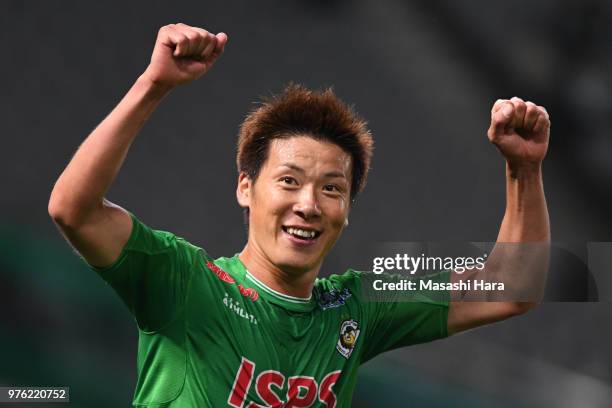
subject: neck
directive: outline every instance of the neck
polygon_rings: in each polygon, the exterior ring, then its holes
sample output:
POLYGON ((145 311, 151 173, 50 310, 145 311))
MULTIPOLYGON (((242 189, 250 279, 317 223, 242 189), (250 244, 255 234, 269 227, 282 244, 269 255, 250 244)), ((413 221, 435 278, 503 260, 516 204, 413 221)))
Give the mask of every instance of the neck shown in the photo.
POLYGON ((303 298, 310 298, 315 280, 319 273, 320 265, 310 270, 300 273, 292 273, 285 271, 272 263, 266 256, 254 246, 247 244, 238 257, 245 266, 249 273, 270 288, 281 293, 291 296, 303 298))

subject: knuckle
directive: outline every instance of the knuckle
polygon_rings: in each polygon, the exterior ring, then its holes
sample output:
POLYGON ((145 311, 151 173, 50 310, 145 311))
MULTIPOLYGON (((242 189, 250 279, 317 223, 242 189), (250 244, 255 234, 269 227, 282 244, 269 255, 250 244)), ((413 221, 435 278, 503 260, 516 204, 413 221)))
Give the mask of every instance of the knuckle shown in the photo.
POLYGON ((206 43, 206 48, 209 49, 209 47, 211 51, 215 49, 217 44, 215 39, 213 38, 211 39, 209 39, 206 43))
POLYGON ((212 39, 210 34, 207 34, 202 36, 203 43, 207 46, 211 43, 212 43, 212 39))

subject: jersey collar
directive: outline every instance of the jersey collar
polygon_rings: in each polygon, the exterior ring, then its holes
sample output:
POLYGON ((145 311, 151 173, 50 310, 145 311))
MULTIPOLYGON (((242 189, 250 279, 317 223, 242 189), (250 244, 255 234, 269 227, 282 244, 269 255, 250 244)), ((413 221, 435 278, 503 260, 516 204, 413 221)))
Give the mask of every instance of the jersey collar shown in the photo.
POLYGON ((261 296, 268 301, 293 312, 310 312, 316 305, 316 301, 313 295, 307 298, 297 297, 285 294, 271 288, 253 275, 247 270, 245 266, 239 258, 239 254, 236 254, 232 259, 232 264, 236 266, 237 271, 241 279, 249 286, 255 288, 261 296))

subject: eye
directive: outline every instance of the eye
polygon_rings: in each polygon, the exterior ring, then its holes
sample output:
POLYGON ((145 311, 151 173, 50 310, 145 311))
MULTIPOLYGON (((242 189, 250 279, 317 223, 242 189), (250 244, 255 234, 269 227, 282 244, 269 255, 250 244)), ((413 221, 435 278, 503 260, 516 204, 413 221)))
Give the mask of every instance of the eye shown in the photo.
POLYGON ((297 185, 297 180, 292 177, 286 176, 284 177, 282 177, 280 181, 285 184, 292 185, 297 185))
POLYGON ((340 192, 340 188, 337 186, 332 184, 328 184, 324 186, 324 190, 328 192, 340 192))

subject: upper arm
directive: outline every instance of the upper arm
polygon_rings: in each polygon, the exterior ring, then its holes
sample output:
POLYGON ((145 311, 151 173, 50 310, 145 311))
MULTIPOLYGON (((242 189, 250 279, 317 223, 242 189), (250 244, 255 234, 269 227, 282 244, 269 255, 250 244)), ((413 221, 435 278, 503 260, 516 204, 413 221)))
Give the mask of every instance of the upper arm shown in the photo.
POLYGON ((525 302, 498 302, 476 301, 451 301, 449 305, 447 325, 447 330, 449 335, 480 326, 496 322, 524 313, 533 307, 535 303, 525 302))
MULTIPOLYGON (((361 293, 363 299, 361 303, 364 316, 367 323, 364 334, 365 342, 363 348, 362 363, 380 353, 401 347, 436 340, 447 336, 447 326, 448 300, 446 294, 440 291, 416 290, 374 290, 374 282, 380 280, 396 284, 405 281, 404 275, 378 275, 369 272, 360 274, 361 293)), ((447 273, 441 273, 428 276, 432 281, 444 282, 449 279, 447 273)))
POLYGON ((91 265, 102 268, 112 265, 119 257, 132 232, 133 222, 128 212, 122 208, 104 199, 103 205, 98 210, 94 211, 82 221, 75 225, 57 218, 53 218, 65 237, 75 249, 91 265))
POLYGON ((130 213, 119 207, 107 202, 104 207, 104 212, 88 217, 81 216, 81 221, 68 223, 56 215, 55 219, 69 241, 80 253, 90 269, 94 270, 121 298, 135 318, 140 329, 146 331, 160 330, 181 315, 185 301, 189 278, 194 264, 199 259, 200 249, 170 232, 152 229, 130 213))
MULTIPOLYGON (((449 304, 447 326, 448 335, 454 334, 480 326, 497 322, 526 312, 536 305, 534 302, 522 302, 506 300, 502 301, 487 301, 486 292, 473 290, 468 291, 459 298, 460 300, 451 300, 449 304)), ((484 272, 474 269, 463 274, 451 273, 451 281, 456 284, 461 280, 472 281, 478 277, 484 276, 484 272)), ((456 293, 452 293, 450 299, 457 299, 456 293)))

